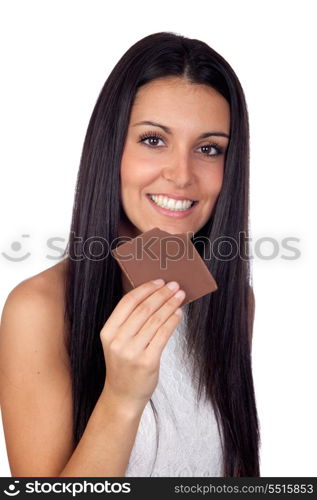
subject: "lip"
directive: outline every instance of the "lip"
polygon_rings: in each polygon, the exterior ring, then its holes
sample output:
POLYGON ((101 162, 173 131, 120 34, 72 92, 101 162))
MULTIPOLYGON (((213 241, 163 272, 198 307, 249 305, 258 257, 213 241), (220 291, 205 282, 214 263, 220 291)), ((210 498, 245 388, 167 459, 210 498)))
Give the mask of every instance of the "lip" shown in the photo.
POLYGON ((188 209, 183 211, 175 211, 158 206, 151 198, 149 194, 147 194, 147 198, 154 209, 161 214, 169 217, 178 218, 183 218, 191 214, 197 205, 199 201, 195 201, 193 205, 188 209))
POLYGON ((147 196, 151 195, 160 196, 165 196, 169 198, 182 201, 186 200, 195 201, 195 202, 198 201, 193 199, 193 198, 181 196, 180 195, 165 193, 147 193, 147 196))

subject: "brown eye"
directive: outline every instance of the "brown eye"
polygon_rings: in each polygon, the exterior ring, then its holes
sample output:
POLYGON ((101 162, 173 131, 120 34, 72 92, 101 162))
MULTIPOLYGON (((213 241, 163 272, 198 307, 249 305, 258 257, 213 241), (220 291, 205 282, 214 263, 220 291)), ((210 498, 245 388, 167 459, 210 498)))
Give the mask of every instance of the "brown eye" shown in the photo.
POLYGON ((141 135, 138 142, 141 142, 147 145, 148 146, 153 147, 157 146, 159 141, 164 141, 163 137, 156 133, 146 133, 142 135, 141 135), (147 141, 151 141, 149 143, 145 142, 147 141))
POLYGON ((217 156, 223 153, 223 148, 218 145, 214 144, 206 144, 208 145, 204 145, 197 149, 201 149, 203 154, 206 156, 211 157, 217 156))

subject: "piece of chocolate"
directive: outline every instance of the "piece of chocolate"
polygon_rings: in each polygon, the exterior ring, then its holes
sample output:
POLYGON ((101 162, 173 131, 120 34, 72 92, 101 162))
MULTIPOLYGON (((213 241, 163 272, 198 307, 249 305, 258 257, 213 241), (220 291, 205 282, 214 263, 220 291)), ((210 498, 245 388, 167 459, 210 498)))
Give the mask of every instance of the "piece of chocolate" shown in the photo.
POLYGON ((171 234, 156 227, 118 246, 110 252, 117 261, 125 275, 124 281, 127 291, 148 281, 160 278, 164 279, 166 283, 170 281, 177 281, 186 294, 185 298, 181 305, 182 306, 216 290, 217 286, 215 280, 197 251, 188 234, 184 233, 178 234, 171 234))

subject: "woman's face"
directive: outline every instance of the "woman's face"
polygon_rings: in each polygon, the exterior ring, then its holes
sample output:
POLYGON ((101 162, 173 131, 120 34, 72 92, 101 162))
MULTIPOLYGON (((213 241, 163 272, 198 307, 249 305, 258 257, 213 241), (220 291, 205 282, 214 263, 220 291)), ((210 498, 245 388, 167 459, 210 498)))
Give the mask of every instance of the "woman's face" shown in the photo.
POLYGON ((230 113, 229 104, 217 91, 206 85, 192 84, 181 78, 174 77, 155 80, 141 87, 138 91, 132 108, 128 130, 121 163, 121 200, 124 211, 136 234, 157 227, 172 234, 187 232, 196 233, 208 220, 221 190, 223 179, 225 152, 229 143, 230 113), (191 201, 196 202, 189 207, 191 201))

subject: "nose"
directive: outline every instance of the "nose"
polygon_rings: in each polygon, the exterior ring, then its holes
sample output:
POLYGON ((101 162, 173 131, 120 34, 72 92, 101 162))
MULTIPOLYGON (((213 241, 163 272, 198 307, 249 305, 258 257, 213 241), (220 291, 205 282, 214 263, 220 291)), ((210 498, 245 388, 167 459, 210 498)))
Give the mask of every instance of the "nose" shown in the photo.
POLYGON ((187 153, 178 151, 172 154, 170 158, 169 164, 163 168, 162 174, 164 178, 170 182, 173 182, 177 186, 181 188, 187 187, 192 184, 193 180, 193 172, 190 160, 187 153))

